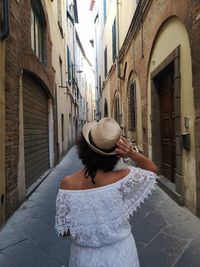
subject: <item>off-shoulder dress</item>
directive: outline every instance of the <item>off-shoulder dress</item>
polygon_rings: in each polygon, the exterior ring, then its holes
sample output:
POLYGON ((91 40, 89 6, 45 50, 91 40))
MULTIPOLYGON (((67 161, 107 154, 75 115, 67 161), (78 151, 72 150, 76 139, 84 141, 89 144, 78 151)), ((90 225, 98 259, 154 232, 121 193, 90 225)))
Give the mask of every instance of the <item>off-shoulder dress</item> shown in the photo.
POLYGON ((59 189, 56 200, 56 207, 55 228, 58 235, 62 237, 66 233, 70 230, 70 237, 72 241, 70 254, 69 267, 139 267, 139 263, 137 251, 129 220, 130 215, 137 209, 155 186, 157 176, 152 172, 140 168, 130 167, 130 171, 128 175, 116 182, 108 185, 92 189, 78 190, 71 190, 59 189))

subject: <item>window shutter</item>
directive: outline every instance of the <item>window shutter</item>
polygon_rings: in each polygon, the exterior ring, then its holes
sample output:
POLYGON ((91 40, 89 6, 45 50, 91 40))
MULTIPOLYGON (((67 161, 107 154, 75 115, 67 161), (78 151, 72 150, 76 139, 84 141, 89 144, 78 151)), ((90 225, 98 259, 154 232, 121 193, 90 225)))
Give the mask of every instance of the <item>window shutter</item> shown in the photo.
POLYGON ((68 72, 68 81, 71 81, 71 67, 70 69, 71 65, 71 60, 69 47, 67 47, 67 58, 68 72))
POLYGON ((106 79, 107 73, 107 46, 104 51, 104 76, 106 79))
POLYGON ((112 26, 112 56, 113 62, 114 62, 116 55, 116 19, 115 19, 112 26))

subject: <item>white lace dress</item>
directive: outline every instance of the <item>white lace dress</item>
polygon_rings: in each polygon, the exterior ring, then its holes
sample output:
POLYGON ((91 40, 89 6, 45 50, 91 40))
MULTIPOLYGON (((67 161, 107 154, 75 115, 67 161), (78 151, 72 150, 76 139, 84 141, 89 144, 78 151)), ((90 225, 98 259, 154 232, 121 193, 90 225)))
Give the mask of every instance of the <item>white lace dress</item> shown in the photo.
POLYGON ((129 216, 137 209, 154 187, 157 176, 152 172, 134 167, 130 167, 130 173, 120 180, 112 184, 93 189, 79 190, 69 190, 59 189, 56 201, 56 214, 55 227, 59 236, 63 236, 69 229, 72 241, 69 264, 69 267, 139 267, 138 257, 134 239, 131 233, 131 227, 129 223, 129 216))

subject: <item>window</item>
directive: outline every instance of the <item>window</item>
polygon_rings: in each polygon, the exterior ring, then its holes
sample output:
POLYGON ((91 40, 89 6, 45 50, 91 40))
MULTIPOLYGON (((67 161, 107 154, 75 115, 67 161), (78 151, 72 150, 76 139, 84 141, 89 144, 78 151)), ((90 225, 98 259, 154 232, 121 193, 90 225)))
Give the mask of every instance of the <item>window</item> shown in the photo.
POLYGON ((102 95, 101 86, 101 76, 99 76, 99 86, 98 90, 99 88, 98 93, 98 97, 102 95))
POLYGON ((62 138, 62 142, 64 142, 64 114, 61 114, 61 132, 62 138))
POLYGON ((71 66, 70 64, 72 77, 72 81, 73 83, 74 79, 75 74, 74 76, 75 70, 75 66, 73 62, 71 60, 71 66))
POLYGON ((32 1, 31 10, 31 47, 40 60, 41 61, 43 61, 43 35, 44 21, 42 11, 40 7, 36 1, 32 1))
POLYGON ((59 58, 60 72, 60 80, 62 87, 63 85, 63 74, 62 61, 60 57, 59 58))
POLYGON ((106 79, 107 73, 107 46, 104 51, 104 76, 106 79))
POLYGON ((120 109, 119 102, 119 98, 120 97, 116 96, 114 102, 114 118, 120 125, 120 109))
POLYGON ((1 21, 0 26, 0 32, 2 32, 2 31, 3 26, 2 28, 3 24, 2 26, 3 18, 3 3, 4 2, 0 1, 0 23, 1 21))
POLYGON ((67 45, 67 68, 68 78, 68 82, 72 81, 71 80, 71 59, 69 47, 67 45))
POLYGON ((128 93, 128 130, 133 130, 131 131, 135 130, 136 126, 136 84, 134 81, 130 86, 128 93))
POLYGON ((59 25, 62 26, 62 16, 61 9, 62 11, 61 6, 61 0, 57 0, 57 20, 59 25))
POLYGON ((104 16, 104 24, 106 20, 106 7, 107 9, 106 4, 106 0, 104 0, 103 6, 104 16))
POLYGON ((107 100, 105 98, 104 107, 104 117, 108 117, 108 107, 107 100))
POLYGON ((116 57, 116 19, 115 19, 112 26, 112 55, 113 63, 116 57))
POLYGON ((62 20, 62 11, 61 0, 57 0, 57 20, 61 35, 63 36, 61 37, 65 37, 63 35, 62 20))

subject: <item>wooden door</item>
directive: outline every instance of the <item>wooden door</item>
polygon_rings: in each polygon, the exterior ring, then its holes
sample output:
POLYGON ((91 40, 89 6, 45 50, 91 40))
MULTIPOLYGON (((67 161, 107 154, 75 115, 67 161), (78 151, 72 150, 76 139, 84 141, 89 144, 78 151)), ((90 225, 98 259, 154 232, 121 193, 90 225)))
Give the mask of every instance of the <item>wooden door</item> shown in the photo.
POLYGON ((160 118, 161 140, 161 154, 162 158, 161 160, 162 170, 162 174, 172 182, 175 182, 176 162, 176 149, 175 126, 175 120, 174 97, 174 71, 172 66, 158 79, 157 83, 159 92, 160 102, 160 118))

